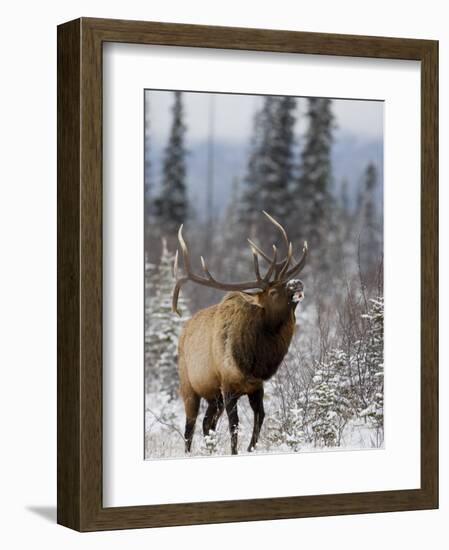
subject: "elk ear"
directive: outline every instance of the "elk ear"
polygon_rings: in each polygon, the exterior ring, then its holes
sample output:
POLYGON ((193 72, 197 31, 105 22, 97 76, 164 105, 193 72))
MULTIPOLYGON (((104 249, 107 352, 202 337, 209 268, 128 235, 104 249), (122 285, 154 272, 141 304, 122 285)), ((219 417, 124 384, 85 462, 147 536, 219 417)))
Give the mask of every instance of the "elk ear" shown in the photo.
POLYGON ((261 293, 260 292, 254 293, 249 293, 241 291, 239 293, 240 295, 244 300, 252 305, 263 308, 263 306, 260 302, 259 297, 261 293))

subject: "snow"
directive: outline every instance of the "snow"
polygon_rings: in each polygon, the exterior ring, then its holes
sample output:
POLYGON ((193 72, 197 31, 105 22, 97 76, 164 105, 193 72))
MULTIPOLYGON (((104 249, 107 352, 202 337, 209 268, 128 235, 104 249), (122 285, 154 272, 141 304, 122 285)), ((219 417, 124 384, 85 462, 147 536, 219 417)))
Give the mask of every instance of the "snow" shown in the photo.
MULTIPOLYGON (((361 183, 357 208, 346 208, 344 199, 333 195, 331 156, 333 121, 331 102, 326 99, 310 99, 307 116, 309 123, 303 145, 299 150, 291 130, 294 101, 267 97, 256 117, 253 140, 243 192, 238 192, 238 182, 234 178, 232 199, 225 217, 215 221, 213 234, 203 235, 207 227, 197 220, 196 230, 189 232, 195 264, 206 253, 211 269, 225 280, 252 280, 247 278, 248 254, 237 243, 251 237, 265 250, 275 241, 280 252, 285 247, 278 234, 272 242, 272 235, 256 216, 265 209, 282 221, 294 242, 309 238, 311 251, 304 273, 308 288, 305 300, 302 282, 296 278, 288 282, 294 301, 302 304, 295 309, 297 330, 287 355, 277 374, 264 384, 266 417, 255 453, 302 452, 378 448, 383 447, 383 332, 382 261, 382 215, 373 211, 375 178, 370 180, 367 173, 361 183)), ((177 394, 177 343, 181 329, 189 313, 218 302, 224 296, 216 290, 186 284, 179 297, 184 316, 181 320, 171 313, 171 292, 174 284, 170 274, 174 253, 163 242, 161 259, 151 258, 158 267, 150 266, 146 296, 145 370, 146 380, 146 425, 145 440, 146 458, 154 459, 184 456, 184 414, 182 401, 177 394)), ((226 413, 219 420, 216 431, 203 437, 202 424, 206 404, 202 402, 191 453, 196 456, 230 454, 230 438, 226 413)), ((246 453, 253 427, 253 414, 246 397, 239 399, 239 453, 246 453)), ((171 199, 181 201, 180 190, 173 184, 171 199)), ((171 165, 173 183, 184 174, 171 165)), ((169 239, 170 247, 176 239, 169 239)))
MULTIPOLYGON (((382 448, 384 439, 383 432, 383 297, 361 301, 357 331, 358 338, 346 351, 337 346, 331 346, 319 357, 307 350, 309 342, 312 350, 323 344, 323 335, 316 332, 319 317, 310 304, 298 314, 301 321, 288 353, 277 374, 264 385, 265 392, 264 403, 266 415, 255 453, 306 452, 329 450, 346 450, 382 448)), ((150 300, 151 321, 147 325, 147 334, 153 338, 148 349, 145 437, 145 455, 147 459, 184 457, 184 413, 182 400, 177 394, 176 355, 176 343, 183 321, 169 313, 171 286, 162 282, 158 286, 155 300, 150 300)), ((193 456, 230 455, 230 438, 226 413, 219 419, 216 431, 204 437, 202 433, 202 420, 207 406, 202 401, 191 452, 193 456)), ((240 421, 239 430, 239 454, 246 453, 253 431, 253 413, 244 395, 238 403, 240 421)), ((172 257, 164 244, 160 270, 168 272, 172 257)))
MULTIPOLYGON (((362 418, 351 420, 346 427, 341 441, 340 446, 327 446, 304 441, 305 433, 300 429, 282 434, 277 441, 273 436, 273 430, 277 427, 274 420, 277 407, 276 400, 272 398, 265 398, 266 417, 257 446, 252 453, 259 454, 267 454, 301 452, 352 451, 382 448, 383 444, 378 445, 375 430, 362 418)), ((185 458, 184 441, 182 434, 184 427, 184 410, 180 399, 164 402, 157 394, 151 393, 146 396, 147 407, 146 412, 145 459, 185 458)), ((226 413, 223 414, 218 422, 216 431, 205 438, 202 433, 202 419, 206 408, 203 403, 198 417, 191 452, 192 456, 230 455, 230 438, 226 413)), ((252 412, 245 398, 241 398, 238 404, 240 417, 238 451, 240 455, 249 454, 247 450, 252 435, 252 412)), ((298 410, 298 417, 302 413, 298 410)))

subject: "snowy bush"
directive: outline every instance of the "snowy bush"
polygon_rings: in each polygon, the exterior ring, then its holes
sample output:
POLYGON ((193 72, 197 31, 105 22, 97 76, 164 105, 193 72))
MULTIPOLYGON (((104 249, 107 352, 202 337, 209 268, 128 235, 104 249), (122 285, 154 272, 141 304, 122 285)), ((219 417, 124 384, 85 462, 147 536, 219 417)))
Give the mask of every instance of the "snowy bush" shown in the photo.
POLYGON ((295 452, 299 452, 305 441, 303 429, 304 423, 304 410, 293 405, 284 409, 278 409, 266 422, 266 431, 268 431, 268 439, 272 445, 276 447, 285 445, 286 449, 295 452))
POLYGON ((340 350, 336 349, 329 352, 326 360, 319 363, 312 380, 312 386, 309 398, 310 402, 307 421, 310 425, 314 444, 328 446, 340 446, 343 432, 346 425, 352 414, 351 404, 347 396, 347 391, 349 382, 347 375, 347 356, 340 350))
POLYGON ((364 316, 368 324, 364 360, 365 358, 366 386, 367 390, 365 400, 366 407, 359 412, 360 416, 365 418, 369 421, 376 431, 377 443, 380 444, 383 439, 383 432, 384 412, 383 408, 384 384, 383 337, 384 302, 382 296, 375 299, 371 299, 369 310, 364 316))
POLYGON ((348 327, 344 326, 343 334, 334 338, 334 344, 351 342, 348 353, 339 346, 330 346, 322 318, 318 339, 322 349, 321 358, 316 359, 306 354, 299 354, 299 350, 304 346, 292 344, 292 348, 279 372, 267 386, 267 397, 278 404, 265 425, 266 440, 270 446, 297 452, 310 446, 323 448, 346 446, 346 441, 356 439, 356 431, 362 439, 369 439, 362 445, 380 447, 383 442, 383 296, 366 302, 362 299, 352 321, 351 335, 348 327))
MULTIPOLYGON (((177 350, 178 340, 184 321, 172 312, 172 290, 173 286, 172 271, 174 257, 168 250, 166 240, 162 238, 162 250, 160 263, 157 269, 147 264, 146 276, 145 341, 145 375, 147 391, 157 383, 167 394, 169 399, 173 399, 177 393, 178 380, 177 371, 177 350)), ((181 294, 178 304, 184 315, 189 315, 188 307, 186 301, 181 294)))

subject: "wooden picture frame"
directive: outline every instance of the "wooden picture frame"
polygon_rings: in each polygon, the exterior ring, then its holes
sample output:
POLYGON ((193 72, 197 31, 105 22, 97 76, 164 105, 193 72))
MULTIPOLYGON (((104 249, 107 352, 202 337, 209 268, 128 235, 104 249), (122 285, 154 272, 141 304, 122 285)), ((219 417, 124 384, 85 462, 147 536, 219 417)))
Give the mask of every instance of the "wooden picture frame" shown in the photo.
POLYGON ((438 126, 438 42, 426 40, 357 36, 115 20, 82 18, 58 26, 58 380, 58 523, 82 531, 276 519, 438 508, 438 503, 438 126), (416 60, 421 62, 421 390, 421 489, 416 489, 210 502, 105 508, 102 502, 102 46, 104 42, 117 42, 356 57, 416 60))

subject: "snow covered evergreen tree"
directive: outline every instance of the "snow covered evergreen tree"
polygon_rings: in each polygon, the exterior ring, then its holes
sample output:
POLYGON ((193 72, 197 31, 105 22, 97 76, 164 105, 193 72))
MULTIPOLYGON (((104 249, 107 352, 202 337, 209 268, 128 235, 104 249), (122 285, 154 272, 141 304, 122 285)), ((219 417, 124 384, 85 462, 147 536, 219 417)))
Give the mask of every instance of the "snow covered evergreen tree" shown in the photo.
POLYGON ((157 275, 157 271, 156 266, 149 261, 147 252, 145 255, 145 264, 144 279, 145 293, 145 334, 147 333, 151 311, 150 308, 150 299, 154 293, 155 283, 155 279, 157 275))
POLYGON ((360 236, 360 259, 361 267, 364 272, 377 265, 381 253, 382 243, 382 222, 381 215, 377 206, 377 199, 379 180, 376 167, 373 163, 369 163, 364 173, 360 190, 357 201, 358 232, 360 236))
POLYGON ((317 250, 330 232, 333 197, 331 187, 332 183, 331 152, 333 141, 334 117, 332 111, 332 100, 324 98, 308 98, 308 108, 306 114, 308 125, 305 137, 305 143, 301 153, 300 175, 294 187, 294 195, 296 202, 296 209, 301 226, 301 235, 306 237, 310 243, 311 249, 317 250))
MULTIPOLYGON (((172 270, 174 255, 169 252, 166 239, 163 237, 160 263, 157 269, 150 267, 148 284, 149 297, 146 293, 146 331, 145 335, 146 353, 146 384, 147 390, 159 386, 160 390, 166 392, 170 399, 176 396, 178 386, 177 363, 177 348, 179 335, 184 321, 172 312, 172 295, 173 285, 172 270)), ((185 316, 189 314, 188 307, 185 298, 181 295, 178 301, 178 306, 185 316)))
POLYGON ((251 151, 240 207, 240 220, 247 234, 256 230, 258 235, 264 236, 267 226, 261 222, 260 211, 265 210, 286 225, 292 208, 290 189, 294 166, 293 161, 295 137, 294 133, 296 101, 293 97, 284 97, 266 96, 261 111, 256 113, 252 140, 251 151))
POLYGON ((151 171, 150 148, 150 120, 149 115, 150 111, 149 104, 149 96, 148 92, 145 92, 145 117, 144 140, 144 218, 145 216, 144 225, 145 254, 149 249, 150 226, 151 206, 151 171))
POLYGON ((265 199, 261 193, 262 182, 264 177, 264 156, 268 153, 269 132, 272 122, 273 103, 274 99, 272 96, 267 96, 264 100, 263 107, 255 114, 249 161, 248 159, 247 173, 243 182, 244 186, 239 208, 239 224, 244 234, 249 234, 251 228, 257 224, 260 211, 263 210, 265 199))
POLYGON ((149 101, 149 95, 146 91, 145 96, 145 117, 144 140, 144 194, 147 208, 149 193, 150 195, 150 173, 151 169, 150 150, 150 119, 149 112, 150 114, 149 101))
POLYGON ((293 402, 287 405, 284 409, 279 409, 275 411, 271 418, 267 420, 267 426, 269 430, 267 437, 271 443, 277 447, 282 446, 286 446, 291 451, 296 452, 300 451, 305 442, 304 423, 304 410, 293 402))
POLYGON ((163 174, 161 191, 159 196, 155 202, 155 214, 159 224, 168 235, 175 234, 180 225, 186 221, 188 213, 188 200, 186 186, 186 151, 184 140, 186 129, 183 119, 183 111, 182 96, 181 92, 174 92, 173 119, 168 143, 164 153, 163 166, 163 174))
POLYGON ((156 341, 151 320, 152 310, 155 306, 158 273, 157 266, 149 261, 147 252, 145 254, 144 289, 145 287, 144 310, 145 358, 145 384, 146 390, 153 386, 156 380, 156 364, 158 359, 156 341))
POLYGON ((376 207, 373 195, 376 188, 378 179, 376 166, 371 161, 365 168, 362 180, 362 184, 357 197, 357 205, 359 210, 364 210, 364 217, 370 224, 374 224, 375 209, 376 207))
POLYGON ((292 209, 290 189, 292 183, 294 167, 293 159, 295 138, 294 133, 294 127, 296 120, 295 114, 296 108, 296 99, 289 96, 283 96, 276 99, 274 106, 274 111, 271 150, 271 158, 274 165, 271 169, 272 173, 264 182, 266 189, 265 193, 269 201, 266 206, 274 216, 283 221, 284 224, 288 224, 292 209))
POLYGON ((384 389, 384 342, 383 338, 384 328, 384 301, 383 296, 370 300, 370 306, 367 313, 363 315, 364 319, 368 322, 368 329, 365 338, 364 362, 365 384, 366 389, 365 400, 366 407, 360 413, 359 415, 368 419, 377 432, 378 440, 379 445, 383 438, 383 429, 384 413, 383 409, 384 389))
POLYGON ((347 178, 343 178, 341 182, 340 193, 340 198, 339 205, 342 210, 346 215, 345 217, 350 217, 350 212, 351 210, 349 197, 348 182, 347 178))
POLYGON ((332 349, 328 354, 325 361, 321 361, 318 365, 312 380, 312 387, 310 391, 308 417, 315 445, 334 446, 340 446, 343 431, 353 413, 350 402, 347 396, 349 384, 347 373, 348 360, 344 352, 338 349, 332 349))

